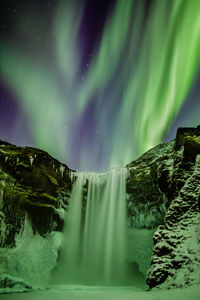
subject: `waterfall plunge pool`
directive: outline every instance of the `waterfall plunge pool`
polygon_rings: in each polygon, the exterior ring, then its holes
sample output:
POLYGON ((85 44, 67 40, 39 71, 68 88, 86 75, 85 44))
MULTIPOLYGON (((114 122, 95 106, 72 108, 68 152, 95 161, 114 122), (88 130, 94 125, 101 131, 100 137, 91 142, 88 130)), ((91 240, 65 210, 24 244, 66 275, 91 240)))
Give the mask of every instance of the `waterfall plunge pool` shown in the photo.
POLYGON ((38 291, 26 293, 20 293, 8 294, 0 295, 0 299, 5 300, 69 300, 162 300, 179 300, 186 299, 195 300, 199 300, 200 290, 200 286, 195 286, 186 288, 178 289, 166 290, 144 291, 131 287, 132 288, 117 287, 112 287, 104 288, 105 287, 70 286, 68 287, 64 286, 57 288, 52 288, 46 291, 38 291))

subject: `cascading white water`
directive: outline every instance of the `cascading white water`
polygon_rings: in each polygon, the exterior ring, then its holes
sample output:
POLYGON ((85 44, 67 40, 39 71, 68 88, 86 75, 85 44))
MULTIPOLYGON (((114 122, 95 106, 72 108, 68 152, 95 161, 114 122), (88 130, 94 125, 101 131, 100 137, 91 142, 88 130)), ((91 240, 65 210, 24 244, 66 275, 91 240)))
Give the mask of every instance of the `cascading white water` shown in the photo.
POLYGON ((57 281, 61 283, 110 285, 117 284, 124 284, 128 277, 126 229, 126 192, 125 187, 126 173, 126 169, 120 169, 116 168, 104 173, 76 173, 77 178, 74 184, 70 201, 66 216, 63 246, 61 252, 61 256, 57 272, 57 281), (87 185, 87 195, 86 199, 83 197, 84 189, 87 185))

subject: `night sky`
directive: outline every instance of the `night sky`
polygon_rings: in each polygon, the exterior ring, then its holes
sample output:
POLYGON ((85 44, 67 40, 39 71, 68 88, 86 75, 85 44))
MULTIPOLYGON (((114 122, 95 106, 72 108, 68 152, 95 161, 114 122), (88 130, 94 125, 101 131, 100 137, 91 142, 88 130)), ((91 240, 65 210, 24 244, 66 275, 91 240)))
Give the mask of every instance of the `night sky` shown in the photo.
POLYGON ((105 1, 63 0, 38 1, 22 0, 15 1, 3 0, 1 4, 0 33, 0 139, 18 145, 39 147, 74 169, 90 171, 102 171, 111 167, 124 166, 147 150, 161 142, 174 138, 177 128, 181 126, 197 126, 200 122, 200 78, 199 74, 200 54, 200 1, 192 0, 109 0, 105 1))

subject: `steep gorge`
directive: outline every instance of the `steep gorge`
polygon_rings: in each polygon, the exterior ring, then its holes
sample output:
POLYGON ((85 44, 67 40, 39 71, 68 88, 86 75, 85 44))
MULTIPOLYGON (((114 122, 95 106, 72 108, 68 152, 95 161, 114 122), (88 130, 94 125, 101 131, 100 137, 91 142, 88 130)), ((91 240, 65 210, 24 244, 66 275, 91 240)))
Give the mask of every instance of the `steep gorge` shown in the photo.
MULTIPOLYGON (((200 276, 198 271, 200 266, 199 252, 200 238, 199 228, 200 222, 200 191, 199 187, 200 179, 200 127, 195 128, 178 128, 176 139, 170 142, 161 144, 145 153, 127 166, 126 194, 128 240, 128 261, 138 265, 139 272, 145 274, 147 283, 150 288, 170 288, 196 284, 200 284, 200 276)), ((46 271, 50 273, 56 266, 62 241, 59 233, 63 231, 65 214, 68 209, 72 188, 74 184, 73 175, 77 173, 58 161, 42 150, 29 147, 18 147, 1 141, 0 146, 0 253, 1 257, 0 270, 0 286, 4 288, 15 285, 15 281, 19 284, 20 270, 24 269, 19 265, 12 272, 14 249, 23 249, 24 253, 27 246, 19 247, 22 239, 27 240, 29 244, 36 238, 41 247, 35 250, 39 252, 52 247, 52 250, 45 252, 52 264, 47 264, 46 271)), ((87 200, 88 186, 87 181, 83 190, 83 202, 87 200)), ((22 278, 28 282, 32 281, 28 274, 26 278, 22 278)), ((41 260, 45 260, 41 253, 41 260)), ((37 281, 32 283, 37 285, 37 281)))

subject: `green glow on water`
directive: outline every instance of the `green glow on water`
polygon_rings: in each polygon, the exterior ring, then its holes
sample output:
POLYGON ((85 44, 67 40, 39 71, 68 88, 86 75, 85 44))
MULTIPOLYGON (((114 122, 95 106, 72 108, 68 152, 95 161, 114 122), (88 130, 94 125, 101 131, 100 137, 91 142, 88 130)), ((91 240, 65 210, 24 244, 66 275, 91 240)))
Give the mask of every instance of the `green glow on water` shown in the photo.
POLYGON ((80 77, 81 61, 81 46, 78 40, 82 19, 82 15, 78 13, 81 6, 84 10, 84 5, 78 1, 60 1, 57 6, 53 26, 49 31, 49 35, 45 36, 44 32, 45 24, 39 26, 35 25, 34 20, 24 15, 15 27, 20 36, 28 40, 31 46, 35 50, 34 54, 27 54, 25 47, 13 47, 9 42, 4 40, 0 45, 1 61, 1 76, 15 92, 29 118, 35 146, 43 148, 60 159, 68 162, 70 166, 82 170, 93 170, 104 169, 114 166, 123 166, 150 148, 161 142, 164 136, 174 121, 186 99, 199 70, 200 36, 200 1, 193 0, 153 1, 148 19, 144 23, 144 9, 145 1, 117 0, 109 21, 105 24, 100 42, 94 52, 83 81, 80 77), (92 103, 94 110, 93 115, 94 122, 86 126, 87 110, 92 103), (33 25, 28 35, 26 26, 22 26, 23 20, 33 25), (80 137, 75 135, 75 128, 79 122, 80 137))
POLYGON ((52 283, 65 284, 108 285, 108 286, 119 285, 130 285, 133 281, 133 275, 134 271, 138 275, 139 271, 136 272, 134 267, 131 273, 127 254, 128 245, 126 225, 126 169, 119 169, 115 168, 106 173, 84 172, 76 174, 77 178, 74 184, 71 197, 65 219, 65 226, 63 236, 63 243, 61 249, 60 259, 56 270, 52 277, 52 283), (88 193, 83 207, 83 192, 86 181, 88 182, 88 193))

